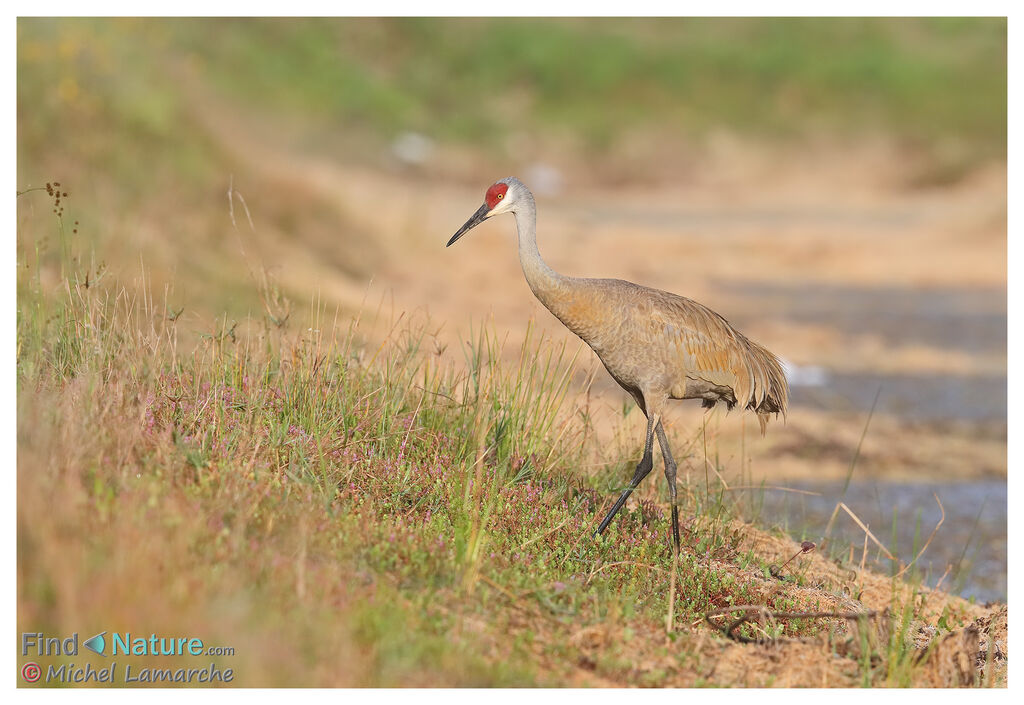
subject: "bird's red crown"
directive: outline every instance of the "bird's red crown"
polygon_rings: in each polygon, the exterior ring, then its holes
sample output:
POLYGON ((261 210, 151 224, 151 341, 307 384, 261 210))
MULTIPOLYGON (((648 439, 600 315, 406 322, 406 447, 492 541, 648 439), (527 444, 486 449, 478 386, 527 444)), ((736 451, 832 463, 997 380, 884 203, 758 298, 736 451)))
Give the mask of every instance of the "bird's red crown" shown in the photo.
POLYGON ((508 184, 498 182, 492 185, 487 191, 485 197, 485 201, 489 209, 494 209, 503 199, 508 189, 508 184))

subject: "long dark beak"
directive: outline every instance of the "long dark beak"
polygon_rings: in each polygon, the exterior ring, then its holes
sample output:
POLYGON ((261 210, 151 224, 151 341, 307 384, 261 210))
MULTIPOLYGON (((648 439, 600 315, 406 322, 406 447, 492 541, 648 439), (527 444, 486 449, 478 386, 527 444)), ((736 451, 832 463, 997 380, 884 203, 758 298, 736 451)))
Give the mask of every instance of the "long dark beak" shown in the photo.
POLYGON ((448 242, 446 248, 453 244, 467 232, 486 219, 490 209, 485 202, 473 215, 452 237, 448 242))

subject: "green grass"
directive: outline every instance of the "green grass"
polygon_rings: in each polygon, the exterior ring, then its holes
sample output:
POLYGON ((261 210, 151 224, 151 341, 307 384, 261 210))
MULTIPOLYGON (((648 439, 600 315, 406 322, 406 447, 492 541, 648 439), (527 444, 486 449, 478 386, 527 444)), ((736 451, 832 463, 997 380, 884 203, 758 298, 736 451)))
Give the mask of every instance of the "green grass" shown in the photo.
MULTIPOLYGON (((132 293, 72 246, 61 250, 63 275, 55 280, 32 270, 33 260, 19 261, 17 376, 18 392, 18 618, 20 630, 60 633, 126 630, 199 637, 237 650, 229 662, 240 685, 394 686, 399 685, 734 684, 773 681, 774 674, 752 670, 741 681, 712 667, 729 643, 700 625, 707 610, 754 603, 778 611, 823 609, 840 604, 846 587, 802 556, 790 564, 791 582, 771 578, 769 565, 793 554, 791 540, 773 549, 756 530, 733 520, 735 511, 718 485, 704 479, 680 489, 686 546, 673 567, 662 485, 648 482, 600 540, 591 534, 603 511, 627 477, 639 448, 593 477, 579 471, 587 452, 568 391, 573 360, 546 340, 527 339, 514 366, 501 363, 499 336, 486 328, 476 330, 460 352, 432 348, 428 327, 399 318, 383 345, 367 344, 359 321, 312 309, 309 326, 293 331, 265 314, 239 325, 211 319, 207 333, 192 338, 156 296, 132 293)), ((899 628, 858 654, 833 675, 837 683, 908 685, 930 682, 907 638, 911 624, 928 618, 923 594, 894 581, 889 605, 899 628)), ((748 638, 796 638, 847 632, 845 622, 807 618, 741 628, 748 638)), ((965 606, 953 599, 941 613, 950 628, 970 621, 965 606)), ((831 646, 822 645, 819 658, 831 664, 831 646)), ((132 665, 167 665, 143 658, 132 665)), ((757 659, 757 645, 742 653, 757 659)))

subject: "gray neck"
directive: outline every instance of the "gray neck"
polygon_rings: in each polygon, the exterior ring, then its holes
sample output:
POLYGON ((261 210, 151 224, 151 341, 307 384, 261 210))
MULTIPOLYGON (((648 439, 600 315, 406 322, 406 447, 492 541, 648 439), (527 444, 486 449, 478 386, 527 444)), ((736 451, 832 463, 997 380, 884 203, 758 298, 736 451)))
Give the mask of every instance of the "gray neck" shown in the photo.
POLYGON ((513 210, 517 226, 520 261, 526 280, 537 298, 551 310, 551 300, 566 278, 555 271, 544 262, 538 250, 536 239, 536 207, 532 195, 527 190, 527 197, 518 202, 513 210))

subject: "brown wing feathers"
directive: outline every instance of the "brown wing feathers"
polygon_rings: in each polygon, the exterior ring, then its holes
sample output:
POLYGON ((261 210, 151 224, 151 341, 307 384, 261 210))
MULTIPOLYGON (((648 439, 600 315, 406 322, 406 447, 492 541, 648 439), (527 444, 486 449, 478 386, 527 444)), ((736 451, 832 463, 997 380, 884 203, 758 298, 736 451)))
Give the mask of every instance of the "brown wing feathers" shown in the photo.
MULTIPOLYGON (((659 307, 682 338, 681 342, 686 351, 689 364, 683 372, 689 376, 695 375, 715 384, 721 384, 725 377, 730 377, 734 400, 726 400, 730 407, 735 403, 757 413, 763 435, 770 414, 785 413, 788 405, 788 385, 780 362, 774 354, 737 331, 721 316, 699 303, 667 292, 652 290, 657 296, 659 307)), ((706 400, 705 407, 714 405, 706 400)))

